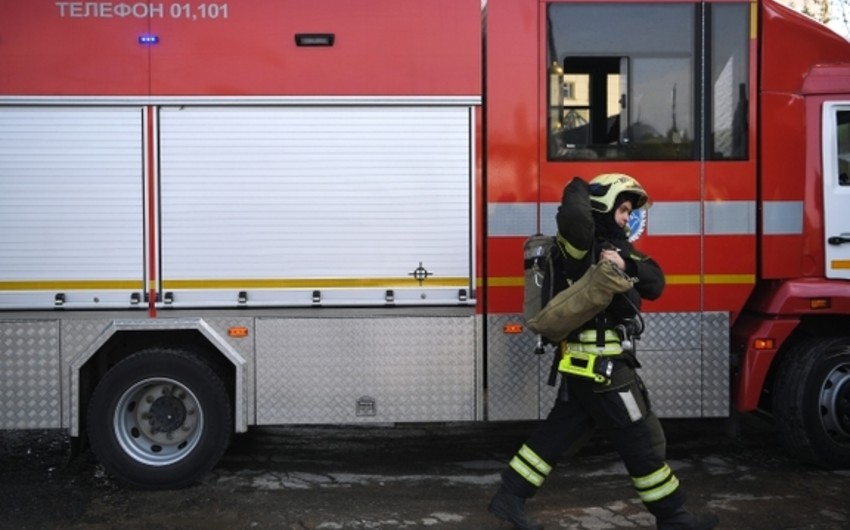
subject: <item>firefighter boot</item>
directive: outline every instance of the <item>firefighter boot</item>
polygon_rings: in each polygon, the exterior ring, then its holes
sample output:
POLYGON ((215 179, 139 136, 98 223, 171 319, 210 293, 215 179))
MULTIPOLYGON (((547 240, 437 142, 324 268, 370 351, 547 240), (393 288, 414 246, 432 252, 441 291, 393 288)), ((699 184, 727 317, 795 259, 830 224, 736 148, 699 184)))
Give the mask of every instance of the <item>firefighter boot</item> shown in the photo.
POLYGON ((488 510, 500 519, 514 524, 516 529, 523 530, 543 530, 543 525, 528 518, 525 512, 525 498, 520 497, 509 492, 503 484, 488 505, 488 510))
POLYGON ((666 517, 658 517, 656 521, 658 530, 710 530, 715 528, 719 523, 719 518, 715 513, 694 514, 682 508, 671 515, 666 517))

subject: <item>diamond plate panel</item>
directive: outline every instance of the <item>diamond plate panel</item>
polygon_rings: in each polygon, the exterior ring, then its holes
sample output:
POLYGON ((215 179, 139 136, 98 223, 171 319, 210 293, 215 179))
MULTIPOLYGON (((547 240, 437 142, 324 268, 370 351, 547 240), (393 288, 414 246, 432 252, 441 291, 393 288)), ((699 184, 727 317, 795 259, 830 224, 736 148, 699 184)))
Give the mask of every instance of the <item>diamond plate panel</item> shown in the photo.
POLYGON ((646 329, 641 339, 637 343, 638 358, 643 367, 640 374, 647 386, 653 409, 657 416, 664 418, 675 418, 700 417, 702 410, 702 381, 701 364, 702 318, 700 313, 652 313, 644 315, 646 329))
POLYGON ((245 360, 242 385, 243 390, 236 398, 236 407, 241 409, 242 414, 236 414, 237 420, 236 428, 238 432, 246 430, 248 424, 254 422, 255 414, 255 402, 253 398, 255 390, 255 372, 254 337, 255 331, 254 327, 255 319, 250 317, 237 318, 232 316, 226 317, 212 317, 204 319, 208 325, 217 332, 219 336, 245 360), (230 337, 227 330, 232 327, 244 327, 249 331, 246 337, 230 337), (244 422, 237 421, 239 417, 246 418, 244 422))
MULTIPOLYGON (((113 321, 106 319, 101 320, 95 319, 64 319, 61 326, 62 344, 61 351, 63 374, 69 374, 72 361, 92 347, 99 337, 103 340, 113 321)), ((63 375, 63 380, 67 382, 68 390, 64 392, 63 419, 63 426, 70 427, 70 434, 77 437, 80 431, 79 420, 79 378, 73 372, 66 380, 63 375)))
POLYGON ((701 313, 650 313, 644 315, 646 328, 641 338, 638 342, 638 352, 644 352, 654 350, 663 350, 670 351, 699 349, 702 337, 701 318, 701 313))
MULTIPOLYGON (((714 312, 710 313, 645 313, 646 330, 637 345, 639 359, 643 366, 639 373, 648 386, 653 408, 659 417, 721 417, 729 415, 729 327, 727 313, 714 312)), ((551 408, 558 390, 546 384, 553 353, 534 356, 535 338, 529 331, 519 336, 504 335, 501 330, 506 322, 521 322, 521 314, 492 316, 488 320, 488 418, 492 420, 512 419, 535 419, 544 417, 551 408)))
POLYGON ((727 417, 730 413, 730 330, 729 317, 727 313, 706 313, 704 322, 703 345, 703 372, 705 376, 703 382, 703 417, 727 417))
POLYGON ((522 315, 499 315, 488 317, 487 344, 487 371, 488 377, 487 400, 487 418, 492 421, 539 419, 541 407, 540 400, 541 383, 545 386, 545 376, 541 376, 541 371, 548 370, 552 355, 535 355, 536 335, 526 330, 520 335, 505 334, 503 330, 504 324, 522 322, 522 315))
POLYGON ((23 429, 61 428, 61 408, 62 404, 60 379, 59 322, 55 320, 0 322, 0 428, 23 429))
POLYGON ((476 318, 472 315, 460 317, 316 318, 258 319, 256 327, 257 353, 257 424, 388 422, 415 421, 470 421, 476 419, 476 318))
POLYGON ((653 410, 658 417, 669 418, 701 417, 702 377, 700 366, 700 350, 678 350, 638 351, 638 357, 643 367, 639 372, 648 389, 653 410))

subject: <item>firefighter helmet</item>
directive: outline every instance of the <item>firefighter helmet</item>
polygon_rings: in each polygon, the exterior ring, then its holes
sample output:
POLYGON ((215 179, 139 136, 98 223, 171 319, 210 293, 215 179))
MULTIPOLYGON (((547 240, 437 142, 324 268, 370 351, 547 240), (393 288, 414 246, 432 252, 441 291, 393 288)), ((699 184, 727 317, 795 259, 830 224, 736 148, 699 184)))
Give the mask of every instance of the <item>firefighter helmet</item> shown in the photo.
POLYGON ((635 209, 650 205, 650 201, 647 193, 636 179, 623 173, 605 173, 595 177, 589 182, 590 202, 593 210, 602 213, 607 213, 614 208, 617 197, 622 193, 632 194, 636 197, 636 201, 633 205, 635 209))

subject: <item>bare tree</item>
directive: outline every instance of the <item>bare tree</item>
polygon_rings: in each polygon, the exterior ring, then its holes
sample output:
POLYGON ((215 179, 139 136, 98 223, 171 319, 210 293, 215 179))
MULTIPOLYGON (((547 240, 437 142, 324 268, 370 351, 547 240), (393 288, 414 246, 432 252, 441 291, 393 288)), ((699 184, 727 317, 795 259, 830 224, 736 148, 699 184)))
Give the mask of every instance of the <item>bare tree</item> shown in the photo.
POLYGON ((816 20, 825 24, 829 21, 829 14, 830 0, 778 0, 782 3, 816 20))
POLYGON ((850 37, 850 0, 831 0, 831 8, 834 13, 833 22, 833 28, 837 29, 840 33, 846 37, 850 37))
POLYGON ((780 2, 830 27, 834 30, 846 37, 850 37, 850 0, 777 0, 780 2))

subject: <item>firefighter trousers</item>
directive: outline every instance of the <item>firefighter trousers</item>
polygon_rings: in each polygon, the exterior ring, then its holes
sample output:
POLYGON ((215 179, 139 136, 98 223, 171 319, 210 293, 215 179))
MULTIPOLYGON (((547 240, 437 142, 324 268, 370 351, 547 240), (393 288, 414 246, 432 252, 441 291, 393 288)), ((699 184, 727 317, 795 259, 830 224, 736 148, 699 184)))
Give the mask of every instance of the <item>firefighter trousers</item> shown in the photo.
POLYGON ((606 386, 585 378, 562 375, 562 388, 554 406, 546 418, 511 460, 508 468, 503 474, 503 483, 513 493, 525 499, 533 496, 563 455, 570 456, 579 450, 597 431, 615 446, 631 478, 633 486, 646 507, 656 517, 668 517, 684 506, 685 498, 677 479, 666 462, 666 439, 659 421, 651 410, 647 393, 643 383, 633 368, 624 362, 618 362, 612 383, 606 386))

